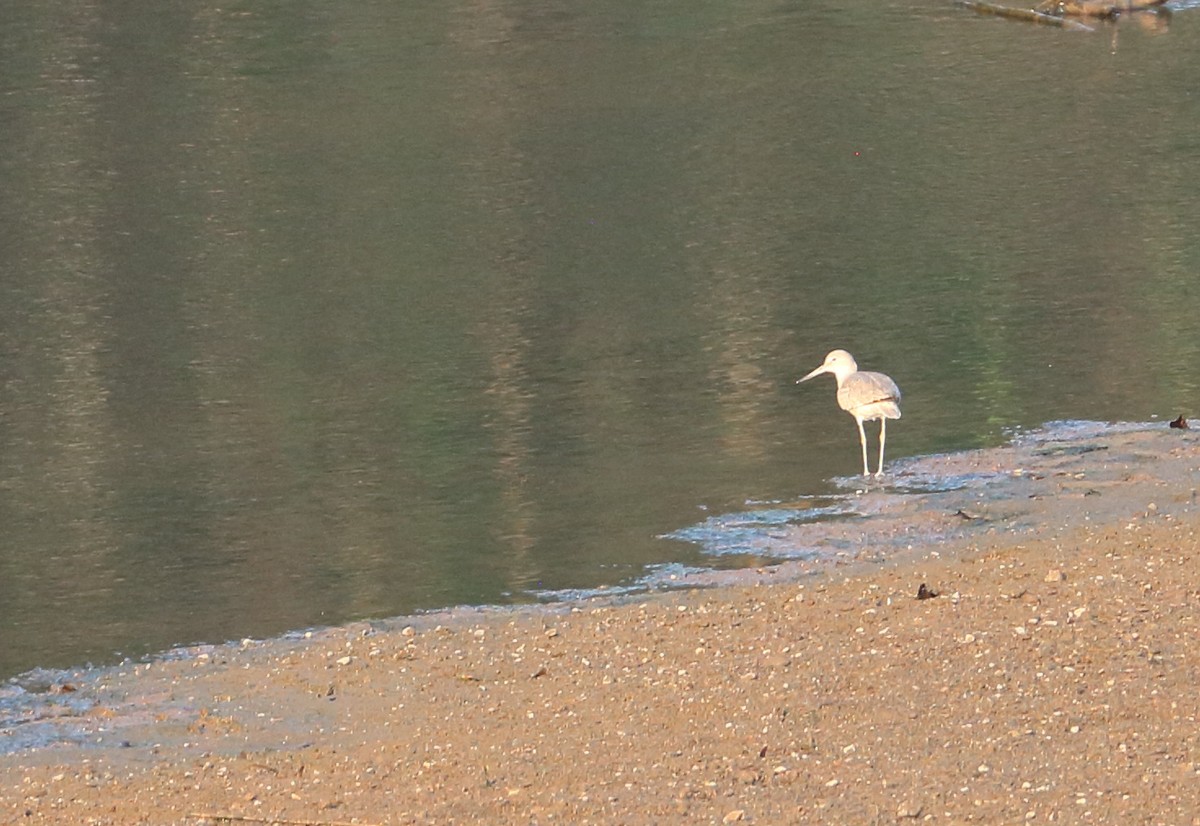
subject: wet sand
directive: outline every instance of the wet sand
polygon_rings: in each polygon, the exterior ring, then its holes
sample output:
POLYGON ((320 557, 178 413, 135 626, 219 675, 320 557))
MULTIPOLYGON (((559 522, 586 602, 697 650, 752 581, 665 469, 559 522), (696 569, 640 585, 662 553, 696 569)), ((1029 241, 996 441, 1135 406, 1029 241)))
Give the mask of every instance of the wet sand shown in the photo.
POLYGON ((1200 728, 1197 724, 1200 522, 1195 503, 1200 442, 1163 430, 1106 435, 1020 455, 997 452, 944 460, 983 463, 1015 493, 1000 503, 986 491, 972 493, 974 511, 936 500, 920 518, 948 527, 903 553, 869 547, 816 573, 798 563, 749 573, 718 587, 533 609, 467 610, 322 631, 305 638, 185 650, 163 661, 59 678, 54 690, 76 702, 68 727, 77 740, 0 756, 0 813, 6 822, 38 824, 409 823, 1200 823, 1200 728), (918 600, 921 583, 938 595, 918 600))

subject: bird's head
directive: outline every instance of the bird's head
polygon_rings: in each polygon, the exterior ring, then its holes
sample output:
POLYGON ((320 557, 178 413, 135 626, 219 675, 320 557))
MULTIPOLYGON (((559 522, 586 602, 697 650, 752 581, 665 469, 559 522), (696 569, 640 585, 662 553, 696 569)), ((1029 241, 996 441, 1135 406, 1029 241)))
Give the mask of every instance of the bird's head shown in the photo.
POLYGON ((845 376, 855 373, 858 369, 856 361, 850 353, 844 350, 838 349, 830 352, 820 366, 795 382, 800 383, 822 374, 829 373, 837 377, 839 384, 845 376))

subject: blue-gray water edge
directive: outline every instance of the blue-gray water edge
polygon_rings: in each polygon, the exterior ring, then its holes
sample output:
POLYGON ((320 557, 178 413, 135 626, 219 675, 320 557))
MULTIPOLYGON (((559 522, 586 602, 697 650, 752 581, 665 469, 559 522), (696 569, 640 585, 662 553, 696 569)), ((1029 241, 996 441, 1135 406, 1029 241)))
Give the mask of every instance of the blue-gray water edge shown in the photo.
MULTIPOLYGON (((1133 543, 1144 531, 1196 523, 1200 439, 1187 429, 1171 429, 1161 423, 1108 424, 1076 421, 1055 423, 1020 435, 1002 447, 902 459, 888 479, 869 483, 847 476, 824 502, 748 503, 743 510, 710 516, 673 534, 677 540, 697 543, 710 558, 757 558, 759 565, 739 568, 652 566, 638 579, 612 587, 539 593, 540 604, 519 606, 462 606, 259 639, 177 648, 140 662, 86 669, 34 669, 0 684, 0 755, 62 742, 98 750, 145 740, 170 747, 173 738, 192 738, 193 727, 165 722, 195 719, 197 698, 170 676, 172 663, 197 673, 227 665, 240 674, 246 669, 291 672, 294 654, 302 661, 313 649, 326 651, 324 668, 353 661, 350 650, 373 657, 389 651, 402 660, 412 656, 405 645, 426 632, 474 627, 473 641, 490 635, 481 627, 531 622, 542 630, 577 612, 607 611, 635 599, 645 608, 667 591, 729 586, 719 598, 751 598, 772 605, 766 586, 783 586, 785 602, 811 585, 817 594, 843 577, 871 579, 883 565, 890 567, 888 600, 919 600, 942 594, 956 604, 960 594, 949 591, 941 563, 965 559, 971 567, 989 568, 998 556, 1051 566, 1036 576, 1058 583, 1061 571, 1133 543)), ((292 733, 303 741, 312 736, 308 721, 292 733)), ((236 738, 219 747, 243 750, 251 744, 236 738)), ((330 682, 327 695, 317 691, 318 703, 333 701, 335 690, 330 682)), ((276 747, 281 732, 275 729, 263 747, 276 747)), ((783 633, 805 636, 812 630, 798 626, 783 633)), ((963 596, 985 598, 986 588, 963 596)), ((826 609, 845 609, 835 599, 826 609)), ((245 715, 244 697, 234 701, 245 715)))

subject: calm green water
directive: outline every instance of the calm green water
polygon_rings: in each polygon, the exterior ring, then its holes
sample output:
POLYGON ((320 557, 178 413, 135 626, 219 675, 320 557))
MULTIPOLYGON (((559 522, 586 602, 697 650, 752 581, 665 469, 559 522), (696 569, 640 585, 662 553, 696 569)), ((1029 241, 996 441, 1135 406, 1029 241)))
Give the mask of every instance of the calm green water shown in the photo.
POLYGON ((598 2, 364 3, 26 5, 7 9, 0 53, 0 675, 309 626, 456 604, 529 600, 531 592, 629 582, 654 563, 714 564, 691 545, 656 538, 714 513, 826 491, 859 465, 853 421, 835 407, 832 380, 793 385, 835 346, 894 376, 905 392, 905 418, 889 430, 889 457, 998 444, 1009 430, 1059 418, 1142 420, 1197 411, 1200 175, 1200 15, 1184 9, 1160 32, 1131 22, 1083 35, 977 17, 946 2, 598 2))

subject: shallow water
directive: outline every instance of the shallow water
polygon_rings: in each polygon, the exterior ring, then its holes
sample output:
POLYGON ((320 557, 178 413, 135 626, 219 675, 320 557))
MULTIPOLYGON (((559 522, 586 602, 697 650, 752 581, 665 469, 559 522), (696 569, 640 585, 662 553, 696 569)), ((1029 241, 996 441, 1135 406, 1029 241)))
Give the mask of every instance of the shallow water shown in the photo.
POLYGON ((768 503, 787 512, 838 497, 859 462, 853 422, 834 405, 832 381, 792 384, 837 345, 895 377, 905 392, 904 418, 887 433, 893 460, 1002 443, 1010 432, 1060 418, 1142 421, 1192 412, 1197 389, 1197 246, 1191 224, 1200 200, 1194 11, 1179 12, 1162 31, 1130 21, 1088 35, 1030 28, 972 14, 947 3, 883 4, 558 3, 406 7, 369 1, 341 9, 311 6, 94 8, 64 19, 55 6, 24 5, 0 31, 0 419, 0 674, 72 664, 448 605, 534 601, 549 593, 637 585, 656 572, 744 566, 749 557, 667 537, 711 518, 744 520, 768 503))
MULTIPOLYGON (((179 660, 195 669, 226 662, 274 661, 309 644, 309 637, 341 639, 393 634, 405 638, 405 627, 426 628, 470 622, 498 612, 539 611, 541 619, 585 605, 604 606, 664 590, 758 583, 780 583, 889 563, 904 566, 916 596, 924 559, 973 551, 1000 538, 1000 544, 1071 537, 1060 546, 1064 563, 1081 550, 1079 529, 1119 533, 1144 520, 1193 519, 1196 505, 1196 437, 1189 431, 1171 430, 1161 424, 1061 422, 1021 435, 1005 446, 901 460, 893 478, 901 484, 863 486, 860 479, 843 479, 843 491, 815 508, 749 504, 745 511, 713 516, 678 533, 678 538, 696 542, 713 558, 735 553, 742 567, 724 570, 669 564, 651 566, 640 578, 613 587, 540 592, 544 606, 517 608, 462 608, 267 639, 175 649, 143 665, 131 663, 83 671, 35 669, 0 687, 0 754, 66 742, 82 747, 120 748, 134 741, 162 743, 162 737, 191 737, 191 723, 196 715, 195 700, 155 663, 179 660), (163 734, 163 720, 175 734, 163 734)), ((312 734, 302 729, 294 734, 302 742, 312 734)), ((246 745, 237 739, 228 745, 241 751, 246 745)), ((381 636, 380 650, 391 645, 381 636)))

